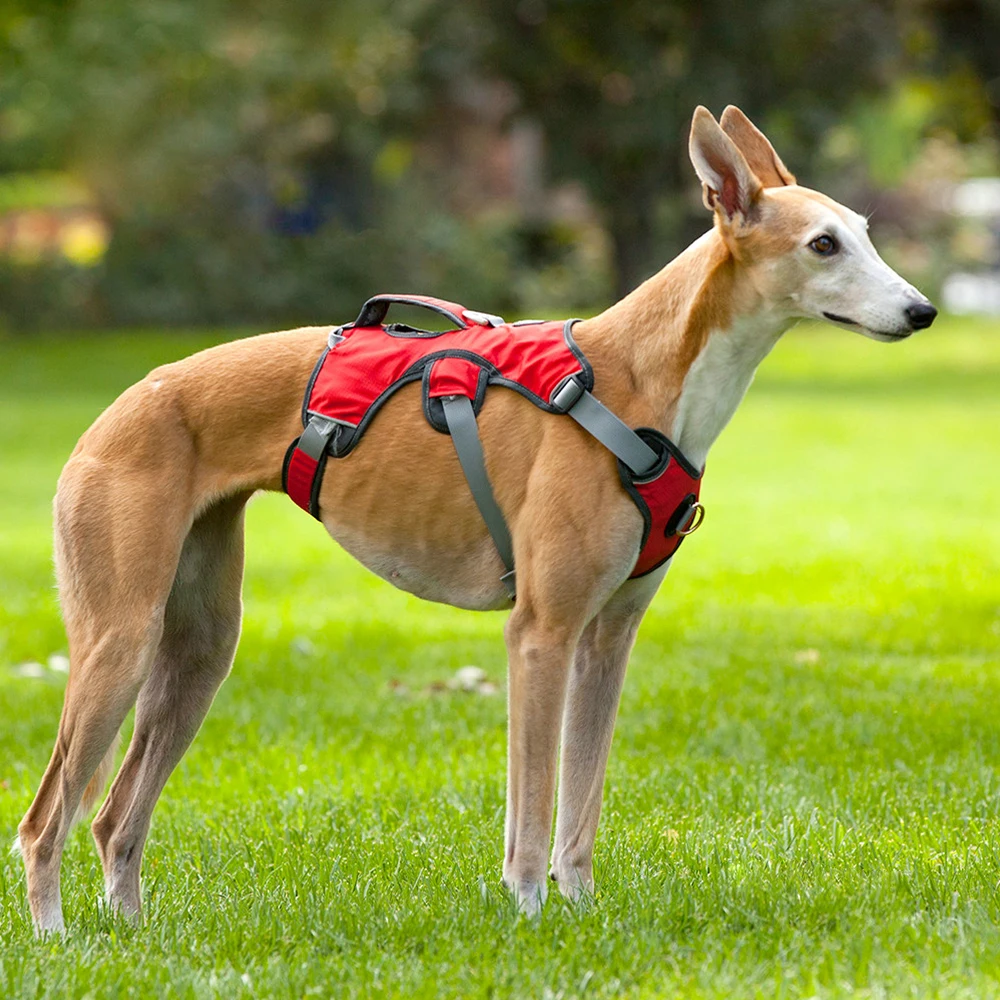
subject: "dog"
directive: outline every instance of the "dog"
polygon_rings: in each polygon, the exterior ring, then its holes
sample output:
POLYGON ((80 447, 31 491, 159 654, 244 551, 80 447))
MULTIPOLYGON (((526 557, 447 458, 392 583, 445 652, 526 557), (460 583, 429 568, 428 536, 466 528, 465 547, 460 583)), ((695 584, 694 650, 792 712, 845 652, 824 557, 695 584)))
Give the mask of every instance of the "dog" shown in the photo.
MULTIPOLYGON (((60 861, 69 826, 96 804, 113 769, 119 728, 134 704, 135 730, 120 769, 92 825, 110 906, 137 919, 140 915, 140 863, 152 812, 166 780, 193 739, 233 661, 241 623, 244 508, 256 490, 279 490, 285 448, 301 431, 301 395, 330 329, 317 327, 263 335, 219 346, 157 369, 122 394, 83 435, 62 472, 54 505, 55 559, 71 665, 55 749, 18 834, 35 930, 61 932, 60 861)), ((573 421, 542 411, 517 393, 492 389, 478 419, 488 474, 511 535, 517 567, 517 598, 504 630, 509 662, 508 782, 503 877, 523 913, 538 912, 551 878, 570 899, 593 891, 592 860, 607 761, 624 674, 637 629, 670 564, 631 580, 643 529, 641 516, 619 481, 614 455, 573 421), (555 847, 549 852, 559 758, 555 847)), ((594 394, 630 426, 661 429, 697 468, 739 404, 758 366, 786 329, 800 318, 822 319, 880 341, 898 341, 931 324, 937 312, 928 300, 883 262, 869 240, 865 218, 817 192, 798 185, 765 136, 732 105, 718 121, 702 106, 694 112, 688 148, 714 227, 624 299, 573 329, 574 338, 594 369, 594 394)), ((357 448, 328 468, 319 500, 320 518, 334 539, 377 575, 418 596, 472 610, 511 607, 498 554, 446 438, 421 417, 417 385, 407 385, 389 399, 357 448)))

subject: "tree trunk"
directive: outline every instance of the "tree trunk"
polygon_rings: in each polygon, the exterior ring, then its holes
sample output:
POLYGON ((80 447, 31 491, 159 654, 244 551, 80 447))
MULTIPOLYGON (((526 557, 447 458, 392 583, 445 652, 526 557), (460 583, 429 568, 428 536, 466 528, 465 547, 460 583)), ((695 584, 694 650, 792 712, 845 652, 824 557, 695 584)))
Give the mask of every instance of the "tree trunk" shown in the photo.
POLYGON ((653 232, 652 217, 654 209, 654 199, 637 191, 625 189, 610 205, 610 234, 612 239, 615 274, 615 300, 622 298, 657 269, 653 260, 653 232))

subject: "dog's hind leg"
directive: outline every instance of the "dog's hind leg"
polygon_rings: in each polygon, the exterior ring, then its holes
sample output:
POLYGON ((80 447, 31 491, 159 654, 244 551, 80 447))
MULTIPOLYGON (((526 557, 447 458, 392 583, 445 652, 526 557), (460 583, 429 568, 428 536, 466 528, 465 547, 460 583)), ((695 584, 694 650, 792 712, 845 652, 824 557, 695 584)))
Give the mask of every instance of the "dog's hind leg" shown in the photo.
POLYGON ((134 733, 124 763, 92 827, 104 871, 108 903, 125 914, 138 917, 141 906, 140 883, 141 857, 154 806, 169 776, 198 731, 218 689, 230 670, 239 636, 242 607, 244 513, 246 494, 216 504, 197 519, 184 543, 175 581, 166 607, 163 634, 149 675, 138 696, 134 733))
POLYGON ((601 810, 605 773, 624 676, 635 636, 644 613, 666 570, 627 583, 588 625, 578 645, 570 676, 563 720, 556 833, 550 875, 564 895, 572 899, 593 890, 593 849, 601 810))
POLYGON ((164 611, 186 526, 187 514, 180 506, 157 505, 156 499, 170 493, 173 483, 162 474, 111 475, 105 462, 81 454, 70 460, 62 476, 55 507, 56 558, 71 664, 56 744, 34 800, 19 827, 19 841, 26 870, 28 899, 37 932, 62 930, 59 871, 63 847, 72 822, 99 797, 111 766, 117 733, 147 675, 160 639, 164 611))

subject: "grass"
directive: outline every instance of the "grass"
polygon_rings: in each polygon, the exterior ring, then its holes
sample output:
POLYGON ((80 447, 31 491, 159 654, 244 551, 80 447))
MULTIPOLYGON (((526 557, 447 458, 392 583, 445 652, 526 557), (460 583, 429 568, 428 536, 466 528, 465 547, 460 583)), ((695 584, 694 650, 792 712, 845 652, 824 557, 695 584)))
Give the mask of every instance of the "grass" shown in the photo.
MULTIPOLYGON (((0 995, 7 997, 369 997, 981 997, 1000 994, 1000 671, 1000 336, 990 324, 950 321, 897 348, 827 329, 800 328, 779 346, 708 462, 706 528, 686 544, 640 632, 616 734, 596 861, 598 893, 592 904, 573 909, 554 896, 539 922, 516 919, 501 888, 505 699, 426 690, 465 663, 479 664, 499 683, 504 672, 500 614, 477 615, 422 603, 381 584, 327 542, 320 528, 282 496, 259 497, 249 511, 245 627, 236 665, 198 738, 164 791, 143 864, 147 922, 137 930, 101 910, 99 866, 85 825, 73 832, 63 861, 67 938, 35 941, 29 927, 19 858, 0 854, 0 995)), ((23 677, 13 667, 65 649, 51 577, 49 503, 59 469, 77 436, 115 394, 154 365, 218 339, 206 335, 44 339, 0 345, 0 834, 11 838, 48 759, 62 697, 63 674, 23 677)))

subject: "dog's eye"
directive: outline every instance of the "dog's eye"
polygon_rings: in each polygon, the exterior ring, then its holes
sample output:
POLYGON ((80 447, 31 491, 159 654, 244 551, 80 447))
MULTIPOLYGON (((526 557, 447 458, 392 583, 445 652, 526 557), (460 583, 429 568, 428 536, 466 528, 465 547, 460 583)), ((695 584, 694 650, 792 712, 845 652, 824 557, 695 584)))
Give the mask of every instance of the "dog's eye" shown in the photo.
POLYGON ((829 256, 837 252, 838 247, 836 241, 830 235, 824 234, 817 237, 809 243, 809 247, 816 253, 822 256, 829 256))

